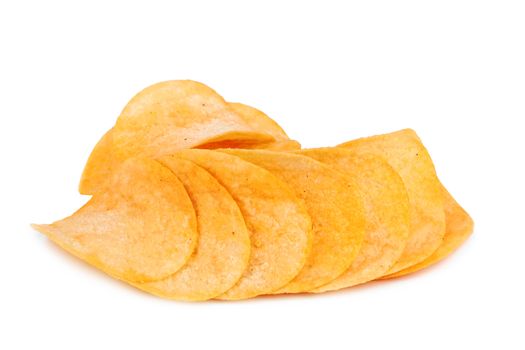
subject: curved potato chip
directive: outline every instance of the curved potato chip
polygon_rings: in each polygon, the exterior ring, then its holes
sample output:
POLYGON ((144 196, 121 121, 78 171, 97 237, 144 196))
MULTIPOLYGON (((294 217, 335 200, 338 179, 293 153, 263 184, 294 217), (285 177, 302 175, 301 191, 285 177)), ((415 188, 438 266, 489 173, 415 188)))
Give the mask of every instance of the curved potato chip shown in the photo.
POLYGON ((268 142, 274 140, 271 136, 254 130, 244 122, 242 118, 230 108, 225 100, 213 90, 205 85, 194 81, 186 80, 168 81, 152 85, 138 93, 127 105, 123 110, 116 123, 113 133, 113 143, 117 152, 125 157, 141 154, 152 156, 160 156, 170 154, 174 151, 203 145, 207 143, 228 140, 244 140, 252 142, 268 142))
POLYGON ((400 277, 423 269, 439 262, 447 257, 461 246, 472 233, 474 224, 472 219, 468 214, 457 202, 443 186, 444 206, 446 221, 446 231, 443 242, 433 254, 421 262, 391 275, 384 276, 385 279, 400 277))
POLYGON ((300 143, 294 140, 290 140, 280 125, 261 111, 255 108, 239 103, 228 103, 243 119, 247 124, 255 130, 268 134, 274 137, 276 141, 265 143, 242 144, 237 141, 227 141, 213 145, 213 149, 222 148, 232 148, 255 149, 263 149, 279 151, 288 151, 301 149, 300 143))
POLYGON ((239 157, 268 170, 288 184, 295 192, 298 197, 303 199, 312 218, 314 239, 311 254, 305 266, 294 280, 283 288, 275 292, 279 293, 296 293, 308 291, 332 281, 346 271, 356 256, 363 240, 365 223, 361 199, 352 180, 348 177, 317 161, 305 156, 295 154, 258 150, 247 150, 230 149, 222 151, 239 157))
POLYGON ((214 143, 209 143, 198 148, 216 149, 223 148, 261 149, 280 151, 296 150, 301 149, 300 143, 294 140, 290 140, 282 128, 276 122, 261 111, 255 108, 239 103, 229 103, 229 106, 253 129, 266 134, 273 136, 275 141, 263 143, 249 143, 237 140, 231 140, 221 141, 214 143))
POLYGON ((289 138, 285 132, 278 123, 261 111, 253 107, 240 103, 234 103, 230 102, 229 105, 252 129, 270 135, 274 137, 276 141, 289 140, 289 138))
MULTIPOLYGON (((112 141, 112 129, 109 129, 103 136, 95 146, 91 153, 85 166, 82 174, 79 186, 79 193, 86 195, 91 195, 105 187, 105 183, 118 166, 125 160, 119 159, 113 150, 112 141)), ((294 140, 283 140, 274 142, 256 144, 247 142, 233 141, 222 141, 215 143, 210 143, 196 148, 210 149, 225 148, 250 148, 286 151, 302 149, 300 143, 294 140)))
POLYGON ((406 188, 409 199, 410 233, 406 246, 400 258, 388 273, 394 273, 422 261, 432 254, 441 244, 445 231, 445 217, 443 209, 443 201, 440 184, 435 172, 434 166, 427 151, 414 131, 407 129, 392 133, 364 138, 338 145, 351 150, 357 154, 368 154, 377 155, 385 159, 400 176, 406 188))
POLYGON ((159 156, 177 149, 192 148, 214 149, 219 148, 260 148, 281 150, 300 149, 300 144, 296 141, 289 140, 287 135, 278 124, 262 112, 252 107, 238 103, 227 103, 214 91, 203 84, 192 81, 169 81, 150 86, 134 97, 125 108, 117 123, 120 129, 131 129, 117 136, 117 143, 123 143, 126 151, 116 151, 114 144, 114 129, 107 131, 95 146, 88 159, 81 177, 79 188, 80 194, 91 194, 103 189, 109 175, 132 153, 143 153, 159 156), (145 139, 139 145, 141 139, 145 139), (274 137, 277 142, 273 142, 274 137))
POLYGON ((103 187, 117 167, 124 161, 115 159, 118 156, 114 153, 112 132, 113 134, 113 129, 109 129, 102 137, 95 146, 90 155, 82 173, 78 191, 82 194, 88 195, 93 194, 103 187))
POLYGON ((359 252, 350 267, 340 276, 331 282, 311 291, 316 293, 345 288, 366 282, 383 276, 399 258, 405 246, 409 231, 408 198, 403 182, 396 172, 381 158, 374 156, 358 156, 345 148, 331 148, 303 149, 295 153, 313 158, 351 176, 356 183, 364 204, 365 220, 365 236, 359 252))
POLYGON ((228 192, 219 184, 215 178, 206 171, 192 162, 172 157, 164 157, 161 162, 175 174, 183 184, 195 208, 199 236, 197 246, 193 255, 183 267, 174 274, 162 280, 138 284, 137 287, 156 295, 167 298, 193 301, 211 299, 227 291, 239 280, 248 264, 250 253, 250 241, 249 234, 238 206, 228 192))
MULTIPOLYGON (((125 161, 125 158, 115 152, 113 145, 113 129, 109 129, 97 143, 92 151, 84 168, 79 185, 79 193, 89 195, 101 190, 105 187, 105 184, 115 169, 119 167, 121 163, 125 161)), ((273 148, 300 149, 300 144, 294 140, 265 143, 259 144, 249 140, 227 140, 223 141, 211 142, 194 148, 210 149, 223 148, 264 148, 268 147, 273 148)))
POLYGON ((145 159, 131 158, 115 173, 110 182, 111 190, 99 193, 73 215, 49 225, 34 225, 35 229, 46 235, 57 244, 72 254, 117 278, 133 282, 142 282, 162 279, 174 273, 182 267, 190 257, 197 241, 197 232, 195 212, 187 193, 177 177, 168 169, 156 161, 145 159))
POLYGON ((269 172, 237 157, 216 151, 192 149, 175 152, 174 156, 189 160, 204 168, 210 173, 227 189, 239 206, 251 235, 251 254, 248 267, 236 285, 218 298, 231 300, 253 297, 257 295, 270 293, 286 284, 294 278, 303 267, 311 249, 312 240, 311 229, 312 224, 303 202, 295 196, 288 186, 269 172))

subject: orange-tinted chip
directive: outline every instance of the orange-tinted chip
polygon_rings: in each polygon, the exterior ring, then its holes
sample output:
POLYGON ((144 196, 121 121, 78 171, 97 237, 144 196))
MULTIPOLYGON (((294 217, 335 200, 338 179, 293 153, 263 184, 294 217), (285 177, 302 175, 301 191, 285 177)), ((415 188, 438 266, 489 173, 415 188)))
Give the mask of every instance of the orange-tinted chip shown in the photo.
POLYGON ((250 106, 239 103, 229 103, 230 107, 234 109, 249 126, 258 131, 275 137, 275 141, 264 143, 241 144, 240 142, 236 141, 231 142, 227 141, 221 144, 215 144, 213 148, 234 148, 257 149, 263 149, 279 151, 288 151, 301 149, 300 143, 294 140, 290 140, 285 132, 276 122, 261 111, 250 106))
MULTIPOLYGON (((103 191, 106 184, 107 176, 127 158, 137 155, 143 155, 156 157, 168 154, 176 150, 195 147, 213 148, 205 145, 231 141, 249 145, 273 142, 274 138, 269 134, 253 129, 244 119, 249 117, 242 117, 219 95, 215 91, 203 84, 193 81, 168 81, 152 85, 140 92, 130 100, 120 115, 114 128, 107 132, 95 147, 85 167, 79 187, 80 192, 84 194, 92 194, 98 191, 103 191)), ((274 134, 279 128, 274 125, 270 131, 274 134)), ((271 119, 267 117, 266 125, 271 125, 271 119)), ((246 110, 253 114, 247 105, 246 110)))
POLYGON ((474 224, 472 219, 468 214, 457 202, 443 186, 444 206, 446 221, 446 231, 443 242, 437 250, 430 256, 423 261, 417 264, 393 274, 383 277, 386 278, 391 278, 403 276, 423 269, 439 262, 447 257, 461 246, 472 233, 474 224))
POLYGON ((364 236, 364 218, 362 202, 355 185, 351 179, 323 164, 308 157, 290 153, 277 152, 258 150, 245 150, 229 149, 222 151, 232 154, 268 170, 287 183, 295 192, 298 197, 304 200, 312 218, 314 239, 311 254, 304 268, 294 280, 276 292, 283 293, 291 293, 304 292, 323 285, 333 280, 347 270, 357 254, 364 236))
POLYGON ((228 140, 208 143, 197 148, 215 149, 222 148, 264 149, 276 151, 289 151, 301 149, 301 144, 295 140, 290 140, 282 128, 272 119, 258 109, 239 103, 234 103, 230 102, 229 105, 251 128, 260 132, 274 137, 276 141, 262 143, 260 142, 249 142, 241 140, 228 140))
MULTIPOLYGON (((79 192, 86 195, 93 194, 104 189, 108 180, 115 169, 119 167, 124 160, 124 158, 115 152, 113 145, 113 129, 109 129, 103 136, 95 146, 90 155, 83 171, 79 186, 79 192)), ((205 149, 230 148, 256 148, 286 150, 291 150, 300 149, 301 145, 297 141, 287 140, 272 142, 259 143, 248 140, 226 140, 222 141, 212 142, 195 147, 205 149)))
POLYGON ((263 112, 253 107, 240 103, 229 103, 230 108, 232 108, 243 120, 243 121, 253 129, 262 133, 270 135, 277 141, 289 140, 289 138, 281 126, 263 112))
POLYGON ((113 146, 112 129, 109 129, 97 143, 92 151, 84 168, 79 185, 79 193, 88 195, 96 193, 98 189, 104 186, 115 170, 122 162, 117 160, 113 150, 113 146))
POLYGON ((388 273, 394 273, 422 261, 431 255, 441 244, 445 231, 445 217, 443 209, 443 200, 441 186, 437 178, 432 161, 427 151, 414 131, 408 129, 388 134, 375 136, 356 140, 345 143, 340 146, 351 150, 357 154, 368 154, 380 156, 387 161, 400 176, 406 188, 409 200, 410 234, 405 248, 400 258, 388 273))
POLYGON ((144 89, 131 100, 123 110, 116 123, 113 134, 113 143, 118 153, 127 157, 137 154, 144 154, 152 156, 162 156, 177 150, 199 146, 207 143, 228 140, 243 140, 255 142, 265 142, 272 141, 273 137, 256 131, 244 122, 242 118, 229 107, 227 102, 213 90, 205 85, 194 81, 169 81, 156 84, 144 89))
POLYGON ((369 155, 365 156, 358 156, 345 148, 330 148, 304 149, 296 153, 311 157, 351 176, 354 180, 364 203, 364 207, 366 223, 364 240, 360 250, 350 268, 333 281, 312 291, 320 292, 345 288, 366 282, 383 276, 399 258, 404 249, 409 232, 409 214, 408 197, 403 182, 399 176, 385 161, 378 157, 369 155))
POLYGON ((183 184, 192 202, 196 212, 199 236, 197 246, 193 255, 181 269, 171 276, 165 279, 137 285, 141 289, 166 298, 188 300, 204 300, 213 298, 227 291, 239 280, 248 264, 250 253, 250 241, 249 234, 238 206, 228 192, 219 184, 215 178, 202 168, 189 161, 173 157, 166 157, 161 160, 164 165, 174 172, 183 184))
POLYGON ((197 241, 197 230, 195 212, 187 193, 177 177, 168 169, 156 161, 145 159, 131 158, 122 165, 110 180, 108 190, 94 195, 88 203, 71 216, 49 225, 33 225, 37 230, 43 233, 67 251, 117 278, 133 282, 141 282, 162 279, 174 273, 182 267, 190 257, 197 241))
POLYGON ((176 152, 174 156, 189 160, 204 168, 210 173, 227 189, 239 206, 251 235, 251 254, 249 264, 243 275, 236 285, 218 298, 223 299, 241 299, 269 293, 285 285, 297 275, 304 265, 309 254, 312 242, 311 229, 312 224, 303 202, 294 195, 287 185, 269 172, 237 157, 215 151, 194 149, 176 152))

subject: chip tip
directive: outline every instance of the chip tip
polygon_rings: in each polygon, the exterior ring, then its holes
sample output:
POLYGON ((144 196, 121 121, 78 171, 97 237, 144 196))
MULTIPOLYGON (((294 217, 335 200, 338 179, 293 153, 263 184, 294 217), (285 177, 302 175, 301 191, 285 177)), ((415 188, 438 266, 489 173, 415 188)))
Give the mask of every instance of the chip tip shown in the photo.
POLYGON ((32 228, 40 233, 45 234, 45 227, 49 225, 41 224, 36 224, 32 223, 31 225, 30 223, 31 228, 32 228))
POLYGON ((410 128, 405 128, 400 130, 399 129, 398 133, 405 133, 410 134, 417 135, 417 133, 414 129, 410 128))

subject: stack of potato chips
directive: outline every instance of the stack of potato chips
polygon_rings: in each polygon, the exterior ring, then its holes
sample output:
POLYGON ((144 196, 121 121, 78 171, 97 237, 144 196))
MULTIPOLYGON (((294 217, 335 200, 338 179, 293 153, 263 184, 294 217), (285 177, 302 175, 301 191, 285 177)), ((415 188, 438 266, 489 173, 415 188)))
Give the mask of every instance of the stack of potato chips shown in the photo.
POLYGON ((93 195, 89 202, 71 216, 49 225, 33 225, 67 251, 112 276, 145 291, 165 298, 196 301, 209 299, 238 300, 268 294, 291 293, 316 293, 346 288, 378 279, 397 277, 420 270, 445 258, 463 243, 473 230, 473 221, 440 183, 429 154, 414 131, 407 130, 350 141, 334 147, 302 149, 298 142, 290 139, 279 125, 259 110, 239 103, 229 103, 209 87, 195 81, 167 81, 149 87, 137 94, 125 107, 113 128, 104 135, 91 154, 81 179, 80 193, 93 195))

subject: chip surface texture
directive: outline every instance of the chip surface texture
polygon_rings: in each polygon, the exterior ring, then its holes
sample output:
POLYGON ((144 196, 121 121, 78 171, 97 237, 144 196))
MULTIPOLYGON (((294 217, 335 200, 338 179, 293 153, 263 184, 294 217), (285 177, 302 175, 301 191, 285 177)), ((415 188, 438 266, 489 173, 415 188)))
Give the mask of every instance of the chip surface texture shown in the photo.
POLYGON ((209 173, 192 162, 174 157, 163 157, 160 161, 173 172, 180 179, 189 195, 196 212, 199 237, 195 252, 185 265, 178 271, 165 279, 136 285, 140 288, 160 296, 172 299, 189 300, 194 301, 211 299, 223 293, 232 287, 242 275, 248 264, 250 253, 250 241, 249 234, 238 206, 229 194, 209 173))
POLYGON ((115 277, 126 281, 143 282, 165 278, 179 270, 191 256, 197 241, 197 231, 195 211, 184 187, 171 171, 156 161, 143 158, 131 158, 114 174, 110 182, 110 190, 98 194, 71 216, 50 225, 35 225, 34 227, 69 252, 115 277))
POLYGON ((304 203, 296 197, 287 185, 269 172, 261 168, 234 156, 215 151, 194 149, 176 152, 174 156, 189 160, 204 168, 216 178, 228 191, 239 206, 251 235, 251 252, 250 261, 247 269, 236 285, 218 298, 223 299, 242 299, 270 293, 290 282, 297 275, 304 265, 311 249, 312 241, 312 224, 304 203))

